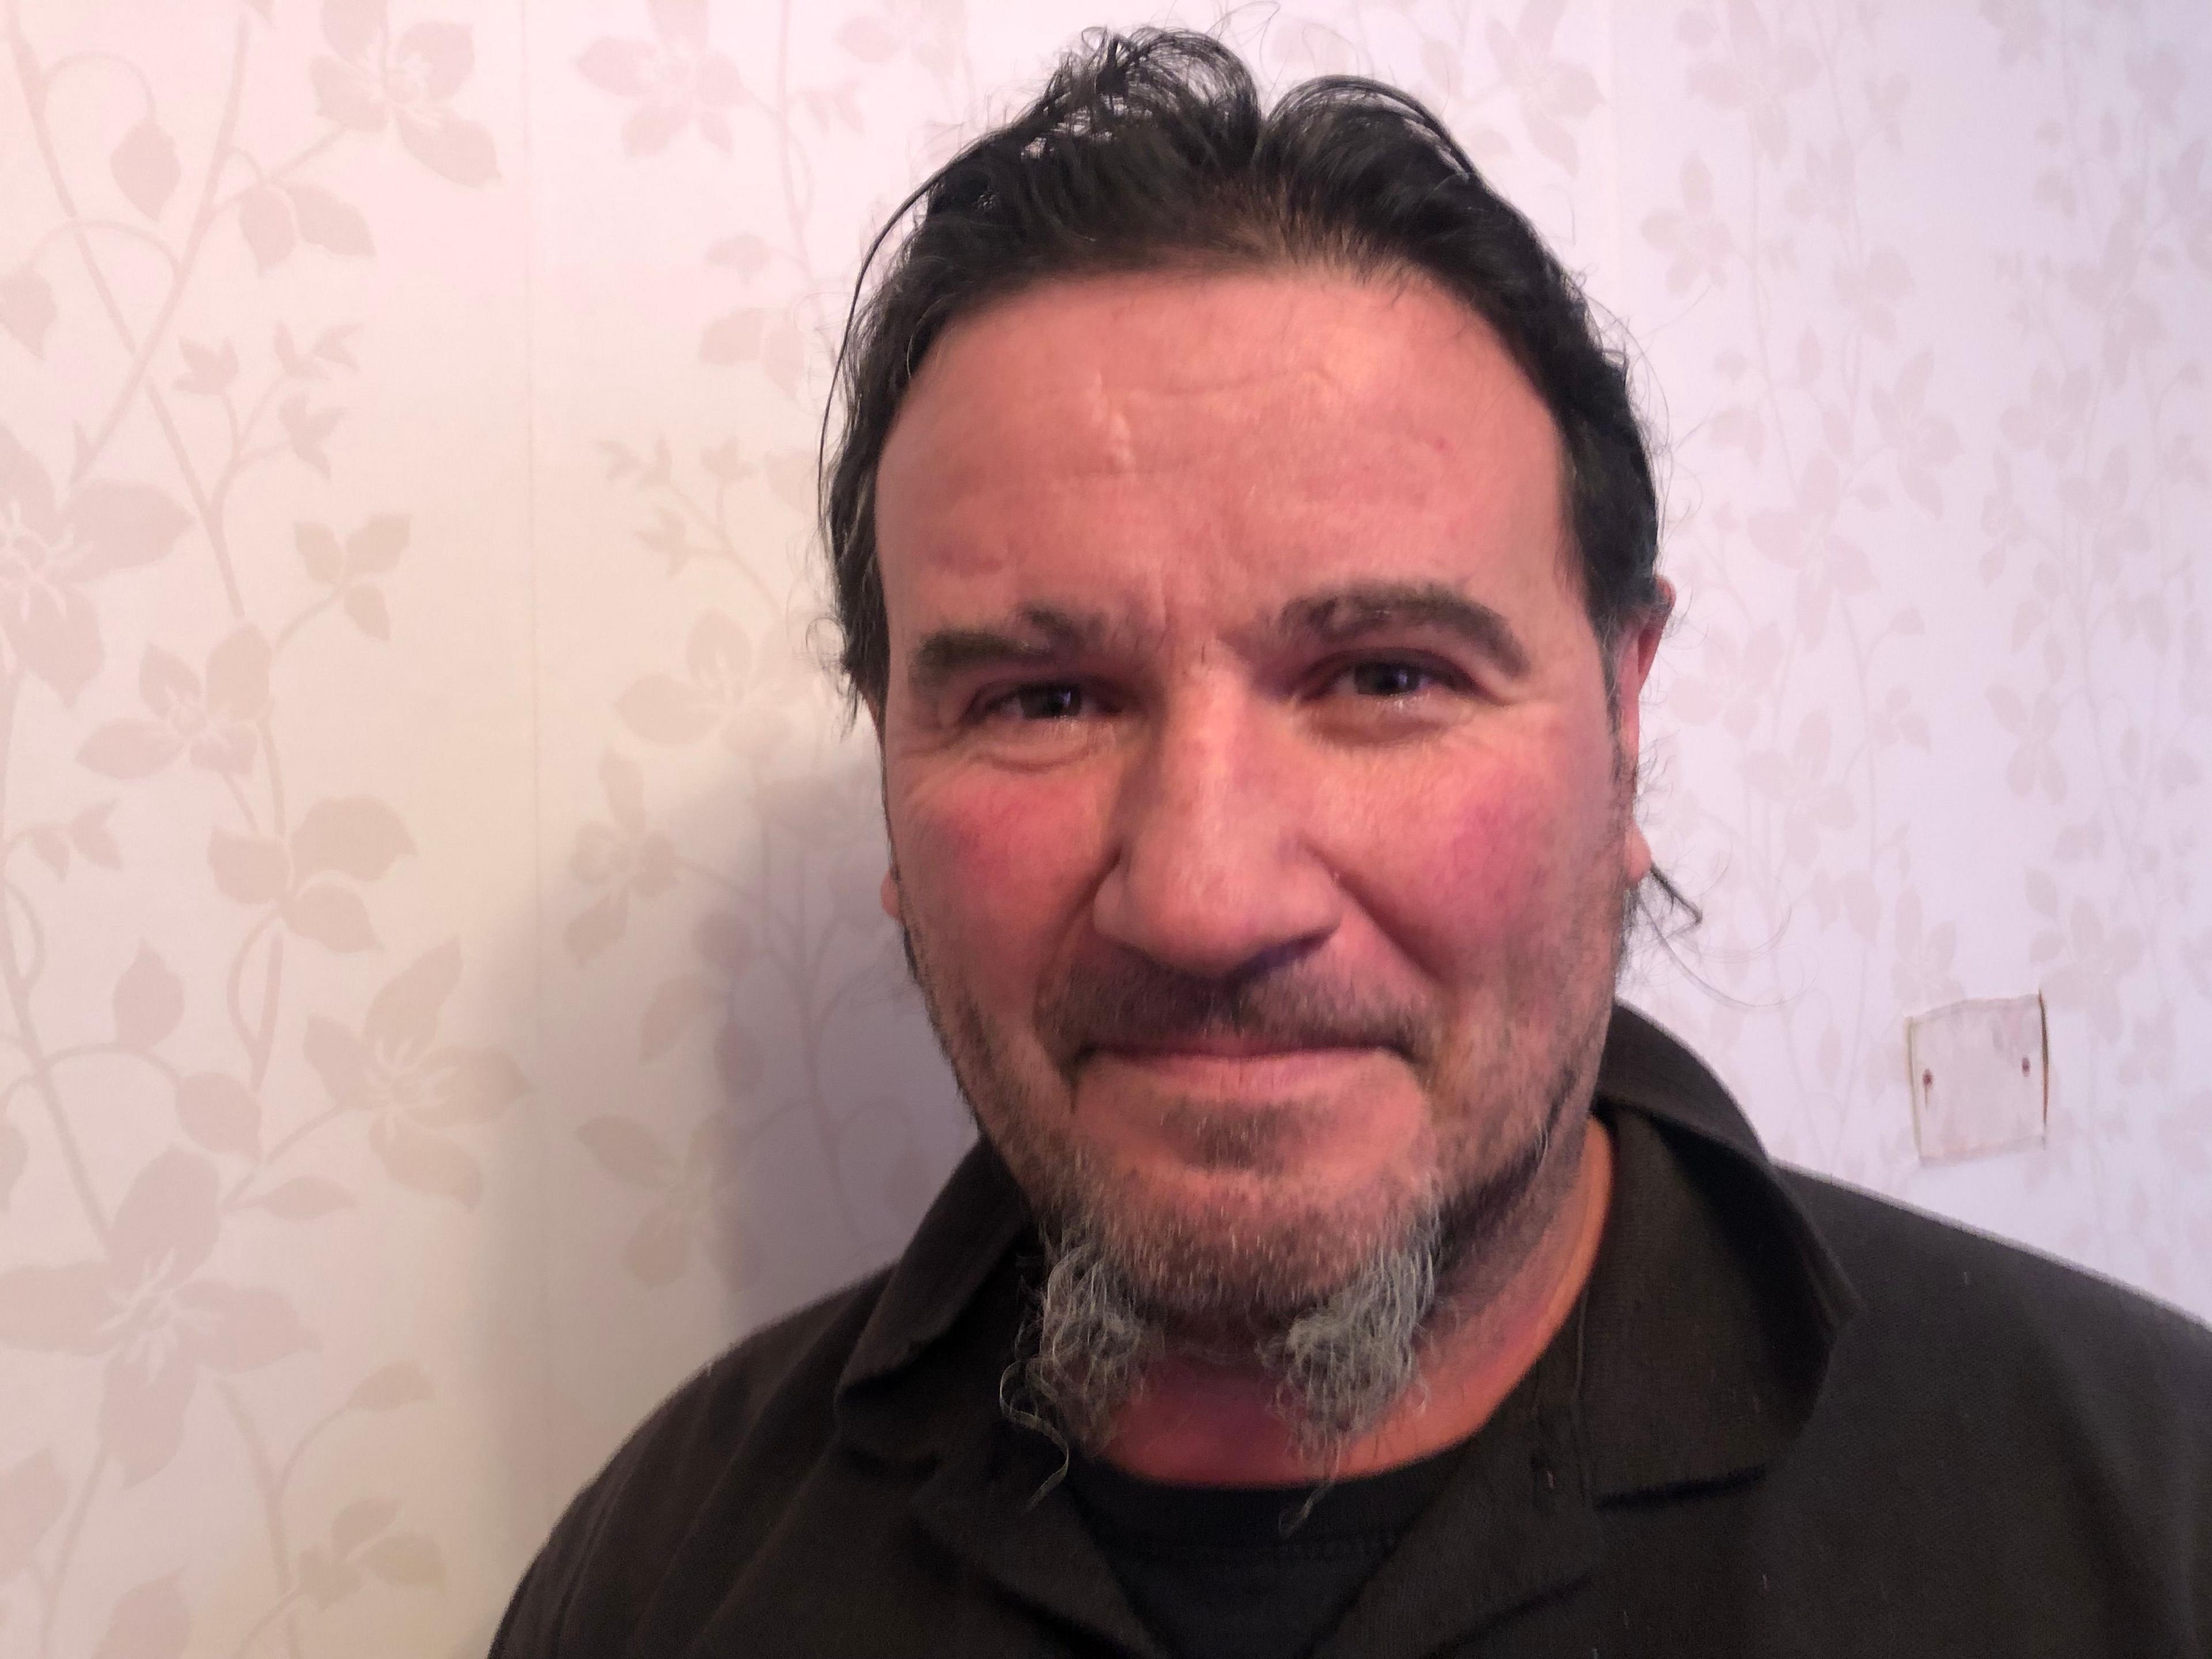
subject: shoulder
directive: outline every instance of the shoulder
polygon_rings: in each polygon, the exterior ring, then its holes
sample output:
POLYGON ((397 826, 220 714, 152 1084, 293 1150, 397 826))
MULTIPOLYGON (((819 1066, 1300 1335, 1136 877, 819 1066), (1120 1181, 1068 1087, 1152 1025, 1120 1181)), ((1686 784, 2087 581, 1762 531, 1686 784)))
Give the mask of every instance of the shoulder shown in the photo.
POLYGON ((2079 1350, 2108 1362, 2116 1342, 2126 1354, 2156 1353, 2203 1381, 2212 1382, 2212 1330, 2172 1307, 2076 1266, 1850 1186, 1796 1170, 1781 1175, 1876 1315, 1968 1326, 1978 1339, 2000 1333, 2061 1352, 2079 1350))
POLYGON ((1863 1304, 1837 1343, 1827 1390, 1860 1412, 1901 1414, 1966 1458, 1978 1449, 1996 1459, 2059 1446, 2069 1447, 2084 1474, 2157 1492, 2202 1515, 2212 1515, 2212 1330, 2174 1309, 2074 1266, 1838 1183, 1790 1170, 1782 1177, 1838 1261, 1863 1304))
POLYGON ((703 1510, 737 1484, 764 1498, 790 1489, 829 1443, 836 1382, 881 1295, 890 1270, 886 1268, 764 1327, 717 1357, 664 1401, 573 1501, 516 1590, 492 1649, 494 1657, 619 1651, 611 1632, 636 1619, 703 1510))

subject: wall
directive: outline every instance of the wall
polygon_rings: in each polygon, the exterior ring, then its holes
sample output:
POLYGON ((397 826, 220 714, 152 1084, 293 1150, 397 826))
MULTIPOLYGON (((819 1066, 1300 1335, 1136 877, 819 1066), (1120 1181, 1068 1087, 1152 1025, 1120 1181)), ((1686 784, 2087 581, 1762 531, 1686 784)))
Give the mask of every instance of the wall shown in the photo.
MULTIPOLYGON (((868 230, 981 118, 1007 112, 1077 27, 1212 11, 934 0, 823 3, 0 0, 0 1656, 472 1654, 559 1504, 657 1396, 732 1334, 892 1254, 967 1133, 873 897, 882 858, 872 769, 812 666, 809 458, 846 290, 868 230)), ((2024 1239, 2212 1312, 2212 903, 2203 835, 2212 719, 2204 556, 2212 17, 2194 3, 1297 0, 1231 19, 1272 79, 1366 68, 1430 98, 1628 327, 1668 454, 1668 564, 1686 602, 1653 694, 1655 839, 1709 920, 1638 968, 1634 994, 1710 1054, 1780 1154, 2024 1239), (1938 1171, 1917 1165, 1905 1109, 1900 1018, 1936 1001, 2044 988, 2052 1006, 2055 1093, 2047 1146, 1938 1171)))

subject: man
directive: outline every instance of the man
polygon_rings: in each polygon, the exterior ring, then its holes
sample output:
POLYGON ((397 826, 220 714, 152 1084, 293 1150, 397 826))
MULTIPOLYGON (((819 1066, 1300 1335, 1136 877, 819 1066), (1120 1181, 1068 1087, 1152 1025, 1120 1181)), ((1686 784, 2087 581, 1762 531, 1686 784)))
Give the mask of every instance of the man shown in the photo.
POLYGON ((1091 40, 1033 107, 948 165, 845 343, 845 422, 825 495, 847 672, 880 741, 891 862, 883 896, 983 1136, 894 1267, 744 1342, 676 1395, 576 1502, 515 1595, 500 1655, 2198 1654, 2212 1650, 2212 1337, 2185 1321, 2070 1270, 1768 1164, 1741 1115, 1692 1055, 1611 997, 1634 896, 1658 879, 1632 814, 1641 690, 1668 611, 1650 471, 1620 364, 1598 344, 1576 287, 1425 112, 1370 83, 1314 83, 1263 115, 1242 64, 1206 38, 1156 33, 1091 40))

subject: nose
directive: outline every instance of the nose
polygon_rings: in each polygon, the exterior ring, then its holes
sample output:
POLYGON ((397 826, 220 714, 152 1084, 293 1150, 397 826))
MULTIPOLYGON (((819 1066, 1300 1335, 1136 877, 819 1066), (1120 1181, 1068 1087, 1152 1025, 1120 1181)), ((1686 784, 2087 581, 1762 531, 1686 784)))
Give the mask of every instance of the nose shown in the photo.
POLYGON ((1336 930, 1346 900, 1342 890, 1313 848, 1312 835, 1325 801, 1326 780, 1291 733, 1270 731, 1264 711, 1246 708, 1234 693, 1224 692, 1164 715, 1122 777, 1112 817, 1115 856, 1093 901, 1093 921, 1102 937, 1189 975, 1224 979, 1303 952, 1336 930))

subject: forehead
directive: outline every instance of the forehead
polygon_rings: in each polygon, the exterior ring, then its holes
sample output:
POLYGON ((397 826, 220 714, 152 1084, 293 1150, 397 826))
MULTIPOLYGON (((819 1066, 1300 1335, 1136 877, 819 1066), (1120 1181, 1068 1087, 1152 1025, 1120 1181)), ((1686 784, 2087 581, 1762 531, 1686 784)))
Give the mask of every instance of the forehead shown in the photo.
POLYGON ((934 343, 908 393, 878 466, 877 537, 895 633, 903 592, 1049 572, 1064 585, 1109 575, 1127 561, 1172 557, 1183 574, 1354 578, 1388 566, 1399 574, 1455 579, 1455 562, 1513 554, 1556 583, 1561 544, 1559 449, 1548 410, 1487 324, 1432 283, 1297 270, 1207 274, 1150 272, 1044 283, 959 321, 934 343))

